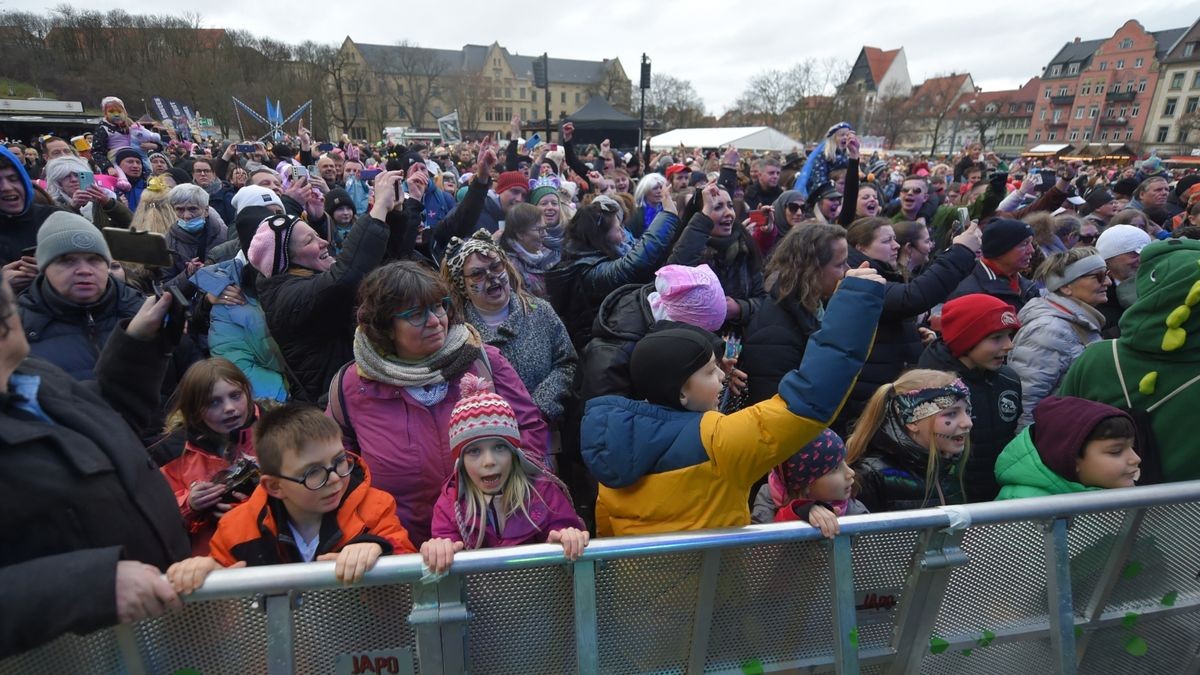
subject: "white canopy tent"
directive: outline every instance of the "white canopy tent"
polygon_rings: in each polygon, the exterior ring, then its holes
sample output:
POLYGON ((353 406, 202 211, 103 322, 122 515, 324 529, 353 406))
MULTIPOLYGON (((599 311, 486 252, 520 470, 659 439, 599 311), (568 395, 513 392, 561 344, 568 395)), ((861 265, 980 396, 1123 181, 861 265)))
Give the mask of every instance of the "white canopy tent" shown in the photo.
POLYGON ((650 140, 651 148, 658 150, 676 148, 682 145, 689 148, 715 148, 732 145, 740 149, 776 151, 786 153, 798 148, 803 148, 803 144, 770 127, 760 126, 758 127, 733 127, 677 129, 654 136, 650 140))

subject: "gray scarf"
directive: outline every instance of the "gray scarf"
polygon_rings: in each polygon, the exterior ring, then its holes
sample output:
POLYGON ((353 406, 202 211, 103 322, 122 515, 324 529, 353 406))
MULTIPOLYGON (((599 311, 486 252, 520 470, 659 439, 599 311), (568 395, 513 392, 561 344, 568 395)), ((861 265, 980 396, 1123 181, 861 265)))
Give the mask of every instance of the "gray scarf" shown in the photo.
POLYGON ((353 346, 356 367, 360 377, 395 386, 409 388, 419 388, 448 383, 449 380, 465 372, 481 354, 482 342, 478 332, 468 324, 450 325, 444 345, 434 354, 415 362, 402 361, 394 356, 380 354, 360 328, 356 329, 353 346))

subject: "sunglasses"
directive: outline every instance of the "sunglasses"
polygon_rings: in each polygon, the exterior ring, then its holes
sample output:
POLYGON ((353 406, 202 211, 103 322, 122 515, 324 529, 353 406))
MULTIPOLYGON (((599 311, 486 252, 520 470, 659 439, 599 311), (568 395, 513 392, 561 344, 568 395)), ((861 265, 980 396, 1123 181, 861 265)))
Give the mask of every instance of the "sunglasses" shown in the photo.
POLYGON ((921 188, 901 188, 900 193, 903 194, 921 194, 925 191, 921 188))
POLYGON ((1107 271, 1102 271, 1082 277, 1080 278, 1090 278, 1096 281, 1097 283, 1102 284, 1107 280, 1109 275, 1107 271))
POLYGON ((419 327, 426 324, 430 315, 440 318, 446 316, 453 300, 448 296, 444 296, 437 304, 428 306, 415 308, 401 312, 394 313, 392 318, 402 319, 414 327, 419 327))
POLYGON ((787 212, 794 214, 800 212, 804 206, 801 203, 793 202, 786 205, 787 212))

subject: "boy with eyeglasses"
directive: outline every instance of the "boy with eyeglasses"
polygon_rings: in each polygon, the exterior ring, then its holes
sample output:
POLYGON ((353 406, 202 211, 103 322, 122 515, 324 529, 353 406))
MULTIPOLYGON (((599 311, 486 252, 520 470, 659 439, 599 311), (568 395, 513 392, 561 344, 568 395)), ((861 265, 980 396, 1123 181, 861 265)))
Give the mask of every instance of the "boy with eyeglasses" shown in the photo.
POLYGON ((318 561, 336 561, 335 576, 341 583, 357 583, 383 554, 416 552, 396 514, 395 500, 390 494, 371 487, 368 472, 342 447, 342 433, 336 422, 311 405, 289 404, 263 414, 254 429, 254 442, 262 480, 249 498, 222 517, 210 543, 210 556, 190 558, 170 566, 166 575, 177 592, 187 594, 200 587, 208 574, 216 568, 318 561))

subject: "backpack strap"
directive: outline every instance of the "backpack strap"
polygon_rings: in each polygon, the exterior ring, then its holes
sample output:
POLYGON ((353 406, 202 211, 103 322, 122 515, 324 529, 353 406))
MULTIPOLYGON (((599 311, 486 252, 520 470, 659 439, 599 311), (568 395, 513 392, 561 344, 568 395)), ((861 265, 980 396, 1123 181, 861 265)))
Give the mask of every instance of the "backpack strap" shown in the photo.
POLYGON ((351 361, 343 365, 331 381, 328 396, 329 413, 342 429, 347 438, 357 447, 357 438, 352 424, 349 420, 348 412, 342 390, 346 371, 355 362, 351 361))
POLYGON ((475 360, 479 365, 479 369, 489 384, 488 387, 491 392, 495 394, 495 388, 493 372, 489 358, 486 349, 486 345, 480 345, 480 356, 475 360))
POLYGON ((1111 342, 1112 353, 1114 362, 1114 366, 1127 408, 1133 408, 1124 376, 1120 365, 1117 344, 1117 340, 1113 339, 1111 342))

